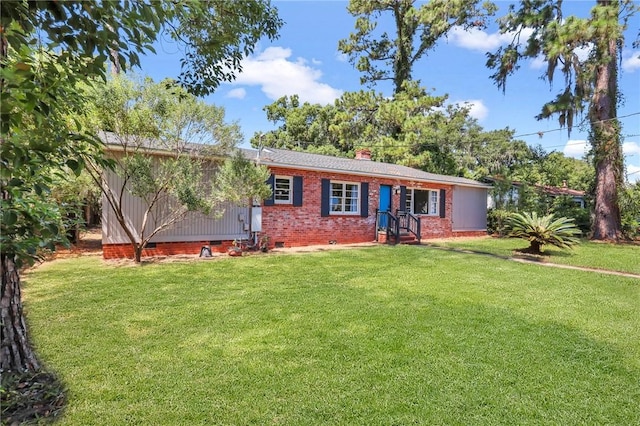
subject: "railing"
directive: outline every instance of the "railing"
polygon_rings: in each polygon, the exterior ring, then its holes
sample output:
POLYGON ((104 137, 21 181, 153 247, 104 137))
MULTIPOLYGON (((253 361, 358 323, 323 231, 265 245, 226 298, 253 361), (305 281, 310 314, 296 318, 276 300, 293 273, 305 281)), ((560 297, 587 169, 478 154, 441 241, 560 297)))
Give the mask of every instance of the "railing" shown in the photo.
POLYGON ((376 234, 375 239, 378 240, 378 231, 385 231, 387 241, 390 241, 390 237, 393 237, 395 242, 399 238, 400 230, 400 223, 397 217, 393 215, 387 211, 382 211, 376 210, 376 234))
POLYGON ((399 229, 408 231, 414 235, 418 242, 420 242, 421 236, 421 223, 420 219, 416 216, 408 212, 404 211, 396 211, 396 215, 398 219, 399 225, 399 229))
POLYGON ((398 242, 399 240, 401 231, 406 231, 414 235, 419 243, 421 239, 421 222, 418 217, 408 212, 397 210, 395 216, 389 212, 376 210, 376 242, 378 239, 378 231, 386 231, 387 241, 391 241, 389 237, 393 237, 394 241, 398 242))

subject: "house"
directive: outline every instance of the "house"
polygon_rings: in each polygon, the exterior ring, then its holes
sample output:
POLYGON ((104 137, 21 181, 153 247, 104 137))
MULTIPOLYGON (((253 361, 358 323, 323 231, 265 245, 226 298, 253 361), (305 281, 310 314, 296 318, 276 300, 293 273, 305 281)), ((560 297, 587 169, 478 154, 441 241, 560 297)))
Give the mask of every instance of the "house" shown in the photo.
MULTIPOLYGON (((418 241, 432 238, 486 235, 487 191, 492 186, 472 180, 430 173, 399 165, 371 161, 370 150, 358 150, 355 159, 344 158, 272 148, 265 148, 260 150, 242 150, 245 156, 268 168, 272 174, 269 181, 274 193, 271 198, 254 202, 252 206, 240 207, 229 205, 221 219, 208 218, 200 214, 193 214, 175 226, 158 234, 147 247, 142 255, 198 254, 204 244, 214 251, 225 252, 234 239, 251 237, 258 233, 268 235, 271 247, 289 247, 322 244, 339 244, 369 242, 399 242, 403 233, 418 241)), ((128 240, 107 206, 103 204, 103 254, 105 258, 130 257, 132 252, 128 240)), ((127 195, 133 212, 138 201, 127 195)), ((108 173, 107 179, 116 179, 113 173, 108 173)))
MULTIPOLYGON (((561 187, 535 184, 528 186, 533 190, 539 194, 543 195, 551 200, 561 196, 568 197, 572 200, 575 205, 581 208, 586 208, 586 195, 585 191, 568 188, 566 180, 561 187)), ((508 189, 499 194, 489 194, 488 201, 488 208, 495 208, 497 204, 505 205, 503 204, 517 205, 518 201, 520 197, 520 193, 526 184, 518 181, 511 181, 508 189)), ((492 184, 500 183, 507 184, 510 183, 503 179, 487 177, 483 180, 492 184)))

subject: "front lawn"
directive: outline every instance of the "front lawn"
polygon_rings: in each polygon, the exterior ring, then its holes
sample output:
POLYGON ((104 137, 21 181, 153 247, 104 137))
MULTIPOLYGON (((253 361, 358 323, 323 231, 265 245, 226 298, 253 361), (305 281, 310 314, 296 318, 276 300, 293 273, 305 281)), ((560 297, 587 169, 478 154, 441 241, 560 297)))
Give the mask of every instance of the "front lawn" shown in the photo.
POLYGON ((640 303, 640 283, 636 279, 507 262, 500 259, 419 247, 381 247, 299 254, 278 254, 181 263, 159 263, 140 266, 114 266, 94 257, 60 260, 46 264, 27 275, 24 293, 28 318, 38 351, 49 368, 57 372, 68 388, 68 405, 60 425, 142 424, 147 425, 243 424, 329 425, 454 424, 640 424, 640 303))
MULTIPOLYGON (((561 249, 551 246, 544 246, 544 254, 541 258, 544 262, 563 264, 582 267, 611 270, 621 272, 640 274, 640 244, 615 244, 583 240, 572 249, 561 249)), ((427 241, 426 244, 434 246, 460 249, 493 254, 498 256, 509 257, 517 254, 516 250, 525 249, 530 245, 527 241, 517 238, 504 238, 486 237, 478 238, 442 240, 434 242, 427 241)))

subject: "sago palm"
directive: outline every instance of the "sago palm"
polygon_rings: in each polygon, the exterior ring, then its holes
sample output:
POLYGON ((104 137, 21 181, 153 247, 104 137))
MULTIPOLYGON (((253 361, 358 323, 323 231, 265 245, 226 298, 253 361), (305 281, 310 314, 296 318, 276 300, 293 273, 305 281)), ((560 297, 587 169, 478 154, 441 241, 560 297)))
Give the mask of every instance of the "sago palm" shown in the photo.
POLYGON ((531 213, 513 213, 509 219, 510 237, 521 238, 530 241, 530 246, 528 250, 532 253, 541 253, 543 245, 552 245, 561 248, 569 248, 579 243, 578 237, 581 233, 574 223, 574 219, 563 217, 555 219, 553 215, 539 216, 534 212, 531 213))

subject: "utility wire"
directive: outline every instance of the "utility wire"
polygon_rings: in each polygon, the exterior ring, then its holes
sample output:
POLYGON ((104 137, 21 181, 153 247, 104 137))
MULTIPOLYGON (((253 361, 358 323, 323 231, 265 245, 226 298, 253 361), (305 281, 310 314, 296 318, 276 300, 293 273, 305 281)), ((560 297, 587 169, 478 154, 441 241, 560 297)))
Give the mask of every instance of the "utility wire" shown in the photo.
MULTIPOLYGON (((513 138, 536 135, 541 136, 547 133, 559 131, 567 129, 564 127, 560 127, 554 129, 523 134, 515 135, 514 134, 513 138)), ((640 115, 640 111, 629 114, 608 119, 595 121, 590 123, 591 124, 602 123, 629 117, 637 115, 640 115)), ((584 120, 576 126, 572 127, 578 127, 588 123, 584 120)))

